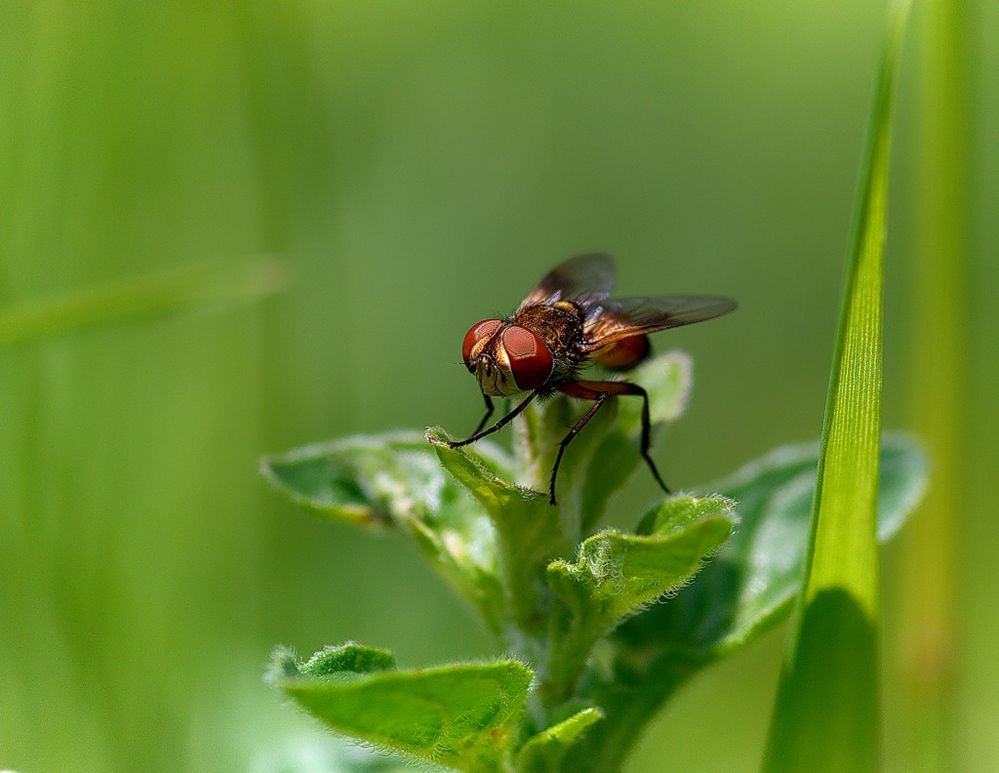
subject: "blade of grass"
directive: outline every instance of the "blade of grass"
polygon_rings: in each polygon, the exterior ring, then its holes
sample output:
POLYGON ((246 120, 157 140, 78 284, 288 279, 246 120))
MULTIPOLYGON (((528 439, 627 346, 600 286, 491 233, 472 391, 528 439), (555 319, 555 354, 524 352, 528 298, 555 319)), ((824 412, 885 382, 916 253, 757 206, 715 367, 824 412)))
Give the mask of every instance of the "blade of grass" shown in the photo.
POLYGON ((68 291, 36 299, 0 306, 0 348, 22 344, 86 328, 209 306, 245 302, 279 291, 286 285, 285 268, 277 260, 264 258, 247 263, 199 266, 171 270, 68 291))
POLYGON ((912 741, 904 746, 904 770, 952 770, 960 767, 954 751, 954 721, 950 700, 954 693, 954 659, 956 539, 954 503, 965 497, 969 419, 966 409, 970 380, 968 369, 968 257, 966 244, 968 192, 968 108, 965 102, 968 86, 968 20, 965 0, 930 0, 923 9, 923 65, 921 74, 919 224, 913 309, 934 309, 934 314, 915 314, 914 352, 918 352, 912 383, 911 425, 929 445, 934 467, 932 487, 905 543, 901 588, 904 603, 899 658, 904 678, 904 737, 912 741))
POLYGON ((892 107, 896 69, 910 2, 892 3, 872 110, 852 233, 847 275, 824 421, 803 594, 799 598, 791 640, 781 677, 763 766, 765 771, 861 771, 877 769, 879 757, 878 571, 876 545, 876 518, 882 360, 883 255, 892 107))

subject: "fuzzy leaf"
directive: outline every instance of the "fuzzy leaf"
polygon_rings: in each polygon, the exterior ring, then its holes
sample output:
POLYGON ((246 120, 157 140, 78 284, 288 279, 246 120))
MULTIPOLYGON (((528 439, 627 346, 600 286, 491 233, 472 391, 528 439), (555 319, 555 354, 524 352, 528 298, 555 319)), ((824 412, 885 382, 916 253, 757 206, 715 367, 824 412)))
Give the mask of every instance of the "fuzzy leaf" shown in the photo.
MULTIPOLYGON (((298 504, 334 519, 369 525, 396 525, 411 518, 424 519, 451 505, 457 497, 457 489, 439 467, 420 433, 402 431, 373 435, 358 435, 326 443, 313 444, 279 455, 265 457, 261 462, 261 472, 268 481, 298 504)), ((477 449, 493 470, 510 473, 502 451, 484 442, 477 449)))
POLYGON ((297 669, 303 676, 320 677, 344 673, 371 673, 395 668, 395 659, 391 652, 378 648, 373 648, 351 642, 338 646, 328 646, 317 652, 304 663, 297 665, 297 669))
POLYGON ((425 437, 435 452, 444 468, 485 508, 497 529, 504 533, 512 532, 537 521, 537 516, 550 512, 550 508, 544 495, 536 491, 516 485, 510 481, 510 476, 498 474, 487 466, 478 453, 480 441, 474 447, 466 446, 451 448, 448 444, 453 439, 440 428, 430 428, 425 437))
MULTIPOLYGON (((654 605, 623 623, 612 635, 615 653, 610 670, 591 668, 584 677, 584 697, 604 710, 605 718, 570 754, 570 764, 593 764, 599 769, 613 769, 620 764, 620 753, 634 741, 645 723, 680 685, 705 666, 750 642, 788 615, 800 587, 817 466, 817 443, 782 447, 747 465, 728 478, 709 487, 737 501, 739 524, 730 538, 688 587, 664 604, 654 605)), ((928 464, 919 446, 906 435, 886 435, 881 451, 878 538, 883 541, 891 538, 918 504, 925 485, 928 464)))
MULTIPOLYGON (((655 641, 665 648, 682 651, 700 660, 742 647, 785 616, 799 589, 807 544, 812 499, 816 480, 818 444, 805 444, 779 448, 711 487, 738 502, 739 528, 692 584, 668 604, 653 608, 622 626, 618 636, 632 646, 644 647, 655 641)), ((927 462, 918 445, 904 435, 885 436, 881 459, 878 535, 883 542, 892 536, 919 502, 925 483, 927 462)))
MULTIPOLYGON (((579 402, 562 396, 535 402, 515 422, 515 470, 489 462, 496 454, 483 455, 484 442, 452 449, 450 436, 438 427, 428 430, 427 439, 435 449, 442 465, 487 513, 497 534, 500 571, 506 580, 505 606, 524 631, 543 623, 545 603, 542 578, 549 559, 572 552, 585 532, 603 513, 607 500, 641 461, 637 446, 642 400, 628 397, 610 401, 575 440, 563 459, 558 482, 558 508, 550 507, 547 494, 549 478, 559 442, 578 417, 579 402)), ((649 389, 652 421, 657 425, 680 414, 690 383, 690 359, 684 354, 675 352, 655 357, 628 375, 649 389)))
POLYGON ((387 653, 351 644, 341 648, 328 648, 304 664, 295 663, 285 651, 278 651, 270 680, 303 708, 335 730, 384 749, 464 770, 483 771, 503 769, 508 759, 533 674, 525 665, 511 660, 480 664, 459 664, 412 671, 383 670, 359 673, 351 667, 355 664, 385 666, 387 653), (312 673, 306 670, 318 656, 320 665, 312 668, 312 673), (346 667, 338 671, 333 665, 340 660, 346 667), (353 652, 341 655, 349 647, 353 652))
POLYGON ((558 773, 563 770, 562 763, 567 752, 582 736, 590 726, 602 718, 602 712, 596 708, 587 708, 533 736, 521 747, 517 760, 517 770, 521 773, 558 773))
MULTIPOLYGON (((398 528, 413 537, 422 552, 462 595, 478 609, 493 630, 498 629, 503 597, 497 579, 495 535, 486 513, 443 469, 421 434, 411 431, 369 436, 355 436, 328 443, 312 445, 262 460, 261 471, 266 478, 295 502, 332 519, 366 525, 398 528)), ((493 471, 509 474, 509 462, 500 450, 486 442, 477 446, 475 461, 492 476, 493 471)))
POLYGON ((721 497, 696 498, 677 495, 643 518, 644 534, 628 534, 610 530, 600 532, 581 543, 576 562, 555 561, 548 565, 548 582, 561 605, 555 611, 554 633, 541 687, 542 695, 551 702, 565 699, 582 670, 595 642, 610 629, 662 596, 678 589, 696 574, 703 562, 729 535, 735 522, 733 514, 734 503, 721 497))
POLYGON ((547 495, 516 485, 490 469, 476 452, 468 447, 451 448, 447 444, 450 438, 442 429, 434 428, 427 432, 427 438, 443 466, 480 504, 490 518, 498 539, 497 552, 502 563, 501 570, 506 580, 506 603, 513 611, 514 616, 523 624, 535 615, 539 588, 538 573, 545 559, 563 549, 564 538, 558 518, 558 511, 549 505, 547 495))
POLYGON ((558 597, 581 616, 598 618, 607 624, 611 624, 683 584, 698 570, 704 557, 716 549, 728 536, 732 528, 734 503, 719 497, 697 499, 690 497, 673 497, 643 519, 648 526, 645 534, 629 534, 606 529, 582 542, 576 562, 556 561, 548 566, 549 582, 558 597))

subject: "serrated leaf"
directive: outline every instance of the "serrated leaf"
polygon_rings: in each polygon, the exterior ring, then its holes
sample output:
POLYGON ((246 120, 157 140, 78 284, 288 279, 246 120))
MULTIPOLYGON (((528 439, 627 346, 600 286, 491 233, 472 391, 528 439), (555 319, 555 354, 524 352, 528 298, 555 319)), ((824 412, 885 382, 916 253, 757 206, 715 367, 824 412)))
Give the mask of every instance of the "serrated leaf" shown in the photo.
POLYGON ((443 466, 465 490, 477 500, 488 515, 495 530, 499 544, 496 551, 502 563, 501 570, 506 580, 506 604, 511 608, 516 619, 523 625, 529 625, 529 620, 535 617, 540 587, 538 580, 539 569, 545 559, 564 548, 564 538, 557 510, 549 505, 547 496, 515 484, 488 468, 477 452, 469 447, 452 448, 447 443, 452 439, 440 428, 431 428, 426 436, 443 466))
MULTIPOLYGON (((378 435, 349 437, 329 443, 315 444, 261 460, 262 475, 295 502, 326 517, 362 525, 398 528, 412 536, 423 553, 458 591, 478 609, 492 630, 499 629, 503 603, 498 581, 495 535, 486 513, 441 467, 433 449, 419 432, 397 432, 378 435)), ((505 455, 489 443, 482 443, 475 454, 483 469, 510 473, 505 455)))
POLYGON ((453 440, 443 429, 434 427, 427 431, 426 438, 443 466, 487 511, 498 529, 504 532, 511 531, 523 526, 527 520, 535 521, 534 516, 547 512, 549 507, 545 496, 539 492, 514 484, 508 476, 500 475, 488 467, 478 452, 480 441, 476 445, 453 448, 447 444, 453 440))
MULTIPOLYGON (((444 517, 456 498, 457 489, 440 469, 421 433, 402 431, 371 435, 358 435, 324 443, 313 444, 278 455, 266 457, 261 461, 261 474, 282 492, 302 506, 335 519, 370 525, 396 525, 411 518, 421 519, 444 517)), ((487 453, 492 468, 506 468, 502 452, 485 442, 478 451, 487 453)))
POLYGON ((697 573, 703 562, 729 535, 735 521, 733 514, 734 503, 721 497, 698 498, 678 496, 667 500, 643 519, 647 534, 630 534, 609 530, 602 531, 582 542, 575 562, 555 561, 548 565, 548 583, 562 606, 554 611, 555 626, 541 688, 542 694, 550 700, 564 699, 581 671, 595 642, 620 622, 662 596, 678 589, 697 573))
POLYGON ((290 673, 286 653, 278 653, 279 663, 272 670, 272 681, 287 695, 331 728, 362 741, 424 760, 470 771, 496 771, 506 766, 533 674, 525 665, 511 660, 480 664, 459 664, 412 671, 389 670, 362 674, 347 670, 324 670, 332 658, 327 654, 322 675, 308 675, 303 664, 298 664, 298 673, 290 673))
MULTIPOLYGON (((738 525, 733 534, 689 585, 666 603, 654 605, 624 622, 613 635, 616 656, 610 673, 591 669, 586 676, 585 697, 605 710, 606 718, 583 741, 584 748, 569 755, 577 762, 596 760, 598 765, 611 770, 619 764, 621 752, 636 738, 645 722, 680 685, 714 660, 746 645, 788 615, 800 588, 816 474, 818 443, 781 447, 709 487, 737 501, 738 525)), ((905 435, 888 435, 884 440, 881 456, 878 537, 885 541, 895 534, 918 503, 925 484, 927 463, 918 443, 905 435)))
POLYGON ((609 622, 614 622, 683 584, 696 572, 705 556, 715 550, 728 536, 732 528, 734 503, 721 497, 697 499, 682 496, 669 499, 646 518, 652 522, 647 534, 632 534, 609 530, 593 535, 582 543, 575 562, 555 561, 548 566, 549 581, 558 597, 572 608, 587 616, 596 615, 609 622))
POLYGON ((517 770, 521 773, 558 773, 563 770, 562 763, 566 754, 573 745, 578 742, 589 727, 602 718, 602 712, 596 708, 587 708, 533 736, 521 747, 517 759, 517 770))
MULTIPOLYGON (((641 462, 636 439, 640 433, 641 399, 614 399, 591 421, 565 454, 559 474, 557 508, 550 507, 547 494, 548 482, 559 442, 577 418, 578 402, 557 396, 529 407, 515 422, 515 476, 507 469, 499 469, 481 456, 482 441, 454 449, 447 444, 453 439, 440 428, 431 428, 426 435, 446 470, 488 513, 500 544, 496 551, 507 586, 505 602, 523 631, 543 623, 545 603, 542 576, 549 558, 570 553, 586 529, 602 515, 608 497, 622 484, 631 470, 641 462)), ((689 357, 677 351, 655 357, 627 376, 637 379, 650 391, 651 417, 657 424, 680 414, 690 381, 689 357)))
MULTIPOLYGON (((640 649, 654 644, 699 660, 711 658, 745 645, 787 615, 801 584, 819 447, 814 443, 782 447, 747 465, 733 475, 710 486, 738 503, 739 527, 693 584, 668 604, 655 607, 626 623, 617 634, 626 645, 640 649)), ((882 451, 878 536, 885 541, 895 533, 918 502, 925 484, 927 462, 918 445, 905 435, 885 436, 882 451)))

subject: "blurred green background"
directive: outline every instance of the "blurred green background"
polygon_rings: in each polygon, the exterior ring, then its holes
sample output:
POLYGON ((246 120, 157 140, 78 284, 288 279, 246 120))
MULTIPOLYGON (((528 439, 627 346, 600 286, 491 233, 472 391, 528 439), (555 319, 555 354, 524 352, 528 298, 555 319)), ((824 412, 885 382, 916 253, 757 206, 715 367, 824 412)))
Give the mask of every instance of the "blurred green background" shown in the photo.
MULTIPOLYGON (((698 292, 733 294, 742 308, 722 321, 661 335, 656 344, 693 353, 697 382, 690 411, 660 442, 655 454, 671 485, 683 487, 714 478, 776 445, 819 435, 851 208, 884 13, 880 2, 673 3, 351 2, 136 3, 124 2, 4 2, 0 14, 0 766, 23 771, 260 770, 323 734, 260 680, 273 644, 290 643, 304 653, 350 638, 395 650, 403 666, 494 655, 473 618, 401 539, 379 538, 313 520, 268 491, 255 472, 260 454, 343 434, 440 423, 458 434, 474 426, 482 401, 458 362, 460 338, 472 321, 509 310, 550 265, 574 253, 602 248, 617 254, 622 294, 698 292), (167 302, 128 301, 132 280, 208 265, 212 280, 167 302), (261 256, 279 256, 288 277, 232 291, 261 256), (82 296, 107 323, 85 325, 65 308, 82 296), (33 312, 46 321, 33 335, 17 332, 33 312), (236 303, 198 300, 229 294, 260 297, 236 303)), ((933 25, 918 2, 903 63, 888 244, 885 425, 924 431, 941 473, 928 505, 884 556, 886 770, 999 770, 999 626, 994 615, 996 507, 986 488, 999 459, 998 427, 999 239, 999 13, 989 0, 974 0, 950 40, 959 65, 933 87, 933 25), (928 215, 934 194, 957 218, 928 215)), ((755 770, 762 752, 784 641, 782 628, 693 684, 654 722, 629 770, 755 770)), ((649 476, 638 476, 620 511, 632 512, 656 490, 649 476)))

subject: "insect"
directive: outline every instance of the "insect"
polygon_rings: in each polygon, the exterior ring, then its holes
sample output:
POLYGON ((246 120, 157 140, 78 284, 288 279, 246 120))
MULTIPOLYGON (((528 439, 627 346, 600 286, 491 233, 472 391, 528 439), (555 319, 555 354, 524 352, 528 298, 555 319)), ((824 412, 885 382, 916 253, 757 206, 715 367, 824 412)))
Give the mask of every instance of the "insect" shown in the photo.
POLYGON ((582 380, 578 373, 592 362, 613 371, 629 370, 650 355, 649 333, 719 317, 737 307, 732 299, 709 296, 668 296, 610 299, 615 280, 613 259, 606 254, 587 254, 568 259, 546 274, 510 317, 485 319, 470 327, 462 343, 463 364, 477 377, 487 410, 471 437, 448 444, 453 448, 467 445, 501 429, 536 400, 558 392, 593 403, 561 440, 550 477, 549 502, 555 506, 557 473, 567 446, 612 396, 634 396, 642 398, 641 454, 664 493, 670 493, 649 454, 651 432, 648 395, 640 385, 623 380, 582 380), (490 427, 483 429, 494 411, 492 397, 514 397, 527 394, 515 407, 490 427))

